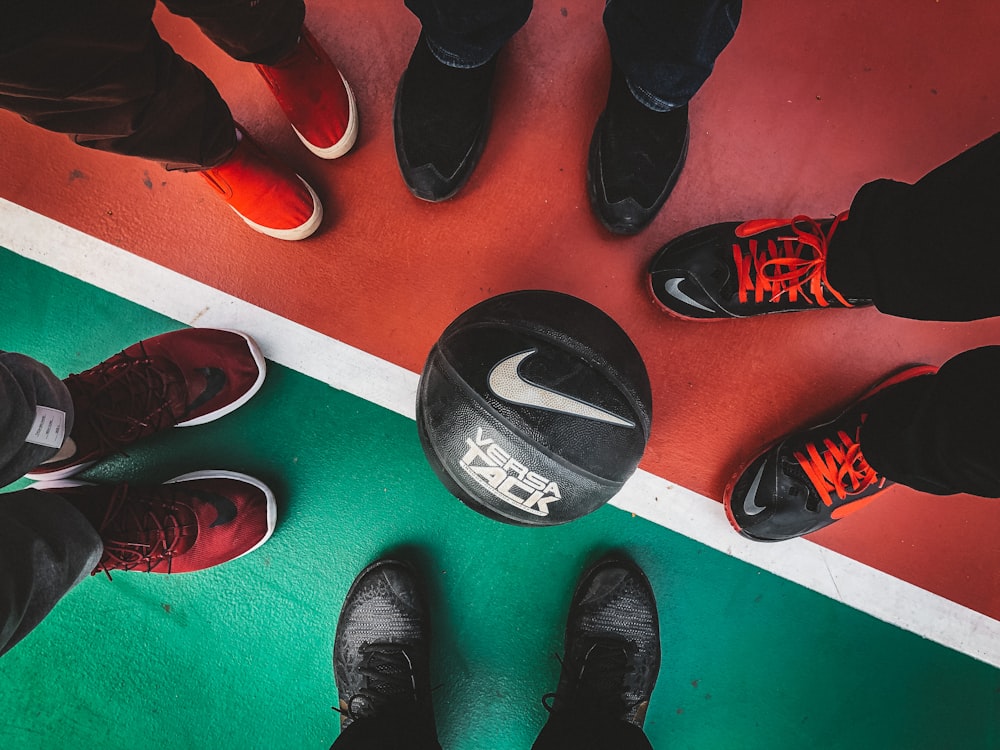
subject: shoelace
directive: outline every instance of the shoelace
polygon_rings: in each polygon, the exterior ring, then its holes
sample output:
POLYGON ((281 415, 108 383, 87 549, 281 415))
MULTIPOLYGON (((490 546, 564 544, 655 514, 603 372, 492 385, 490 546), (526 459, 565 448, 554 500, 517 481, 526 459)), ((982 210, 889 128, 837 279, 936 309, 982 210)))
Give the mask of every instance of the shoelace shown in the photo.
POLYGON ((123 484, 115 488, 98 531, 104 546, 104 554, 92 574, 102 571, 111 579, 110 570, 131 570, 142 566, 147 573, 166 560, 167 567, 166 574, 171 572, 173 556, 182 538, 181 530, 185 528, 174 507, 168 503, 156 504, 139 499, 129 497, 129 485, 123 484))
MULTIPOLYGON (((732 244, 738 279, 738 298, 741 303, 747 303, 749 291, 753 293, 755 302, 779 302, 784 295, 789 302, 796 302, 801 295, 806 301, 825 307, 831 303, 824 296, 827 291, 840 303, 848 307, 854 306, 831 286, 827 278, 826 259, 829 243, 841 221, 847 218, 849 212, 844 212, 835 218, 825 234, 818 222, 808 216, 800 215, 793 218, 788 228, 795 234, 768 241, 766 247, 760 248, 757 240, 750 238, 746 250, 738 243, 732 244)), ((763 220, 748 222, 740 226, 736 232, 744 237, 788 224, 786 220, 763 220)))
POLYGON ((346 702, 347 709, 333 707, 335 711, 355 720, 359 718, 372 716, 387 703, 402 700, 416 702, 416 682, 412 661, 402 646, 387 644, 370 644, 361 648, 363 656, 359 671, 364 679, 364 687, 357 693, 349 697, 346 702))
POLYGON ((90 424, 99 441, 101 450, 112 450, 128 445, 145 436, 177 422, 171 408, 170 387, 174 381, 171 376, 156 366, 152 358, 134 358, 121 354, 112 361, 98 366, 82 374, 70 376, 70 386, 84 392, 91 403, 89 414, 90 424))
MULTIPOLYGON (((603 714, 611 713, 619 717, 626 715, 633 707, 625 704, 622 698, 622 687, 626 674, 630 671, 626 646, 620 641, 601 639, 595 639, 585 654, 579 674, 572 678, 572 686, 569 696, 558 696, 563 703, 571 704, 575 707, 603 714)), ((557 693, 549 693, 542 696, 542 705, 550 714, 554 709, 554 703, 557 693)), ((557 655, 562 668, 566 669, 565 661, 557 655)))
MULTIPOLYGON (((792 454, 812 483, 824 504, 831 507, 834 493, 840 500, 846 500, 848 495, 857 494, 876 484, 880 487, 884 486, 886 480, 880 477, 863 456, 858 439, 859 428, 853 437, 842 430, 837 432, 837 441, 828 438, 823 440, 823 451, 814 443, 808 443, 804 453, 797 451, 792 454)), ((834 510, 832 514, 833 518, 840 518, 863 507, 875 497, 858 499, 834 510)))

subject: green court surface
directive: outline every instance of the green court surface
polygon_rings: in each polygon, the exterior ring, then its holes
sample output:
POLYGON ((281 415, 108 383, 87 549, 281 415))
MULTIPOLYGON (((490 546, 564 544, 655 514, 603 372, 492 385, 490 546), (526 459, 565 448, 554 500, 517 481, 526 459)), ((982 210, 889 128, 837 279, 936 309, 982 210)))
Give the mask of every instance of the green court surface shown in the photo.
MULTIPOLYGON (((219 422, 160 435, 88 472, 93 480, 162 480, 195 469, 224 468, 255 474, 270 484, 279 498, 279 523, 273 538, 259 550, 220 569, 167 577, 129 572, 91 577, 69 593, 42 625, 0 661, 0 748, 11 750, 78 748, 325 748, 337 735, 336 693, 331 669, 332 636, 343 597, 357 570, 389 550, 414 559, 427 578, 432 603, 434 703, 444 750, 528 749, 547 716, 540 697, 556 686, 566 608, 577 577, 586 563, 607 550, 626 550, 646 570, 659 600, 663 663, 645 728, 655 748, 994 749, 1000 747, 1000 674, 996 669, 917 637, 610 506, 562 528, 517 529, 482 518, 448 495, 425 462, 412 421, 275 364, 262 390, 245 408, 219 422)), ((138 339, 178 327, 176 322, 0 249, 0 348, 30 353, 61 374, 84 369, 138 339)))

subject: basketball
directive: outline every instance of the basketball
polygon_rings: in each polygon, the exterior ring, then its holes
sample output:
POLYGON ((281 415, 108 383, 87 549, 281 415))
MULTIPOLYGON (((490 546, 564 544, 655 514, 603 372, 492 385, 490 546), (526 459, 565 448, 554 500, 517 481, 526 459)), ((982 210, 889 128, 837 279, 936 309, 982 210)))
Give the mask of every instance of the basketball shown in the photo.
POLYGON ((630 339, 612 319, 592 305, 572 296, 548 291, 520 291, 494 297, 472 307, 448 326, 431 350, 421 376, 417 392, 416 417, 421 443, 431 466, 449 491, 476 511, 496 520, 523 526, 550 526, 569 522, 596 510, 614 496, 638 465, 647 443, 651 424, 651 390, 645 366, 630 339))

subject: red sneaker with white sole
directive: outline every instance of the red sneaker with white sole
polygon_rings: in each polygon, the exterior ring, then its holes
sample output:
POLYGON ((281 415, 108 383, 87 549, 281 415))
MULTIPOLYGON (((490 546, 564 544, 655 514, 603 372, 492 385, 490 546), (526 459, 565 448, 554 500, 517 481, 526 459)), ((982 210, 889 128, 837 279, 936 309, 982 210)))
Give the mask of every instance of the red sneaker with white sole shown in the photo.
POLYGON ((92 574, 103 571, 110 577, 111 570, 134 570, 153 573, 181 573, 202 570, 233 560, 260 547, 272 535, 276 522, 276 503, 272 491, 258 479, 239 473, 211 470, 189 473, 156 486, 96 485, 70 479, 35 484, 33 488, 58 494, 69 502, 93 524, 103 542, 104 552, 92 574))
POLYGON ((218 166, 198 172, 224 199, 249 227, 265 235, 284 240, 301 240, 310 236, 319 228, 323 214, 322 206, 315 191, 297 174, 271 157, 258 146, 242 128, 238 127, 239 141, 236 148, 227 160, 218 166))
POLYGON ((307 28, 303 27, 297 46, 293 52, 274 65, 254 65, 264 78, 299 138, 308 149, 321 158, 334 159, 343 156, 354 146, 358 131, 358 116, 355 98, 346 80, 307 28))
POLYGON ((265 378, 266 363, 257 345, 249 336, 237 332, 205 328, 174 331, 139 342, 85 372, 69 376, 64 382, 73 400, 75 417, 70 439, 75 443, 76 451, 68 457, 41 465, 27 475, 31 479, 56 479, 71 476, 143 438, 171 427, 200 425, 217 419, 244 405, 260 388, 265 378))

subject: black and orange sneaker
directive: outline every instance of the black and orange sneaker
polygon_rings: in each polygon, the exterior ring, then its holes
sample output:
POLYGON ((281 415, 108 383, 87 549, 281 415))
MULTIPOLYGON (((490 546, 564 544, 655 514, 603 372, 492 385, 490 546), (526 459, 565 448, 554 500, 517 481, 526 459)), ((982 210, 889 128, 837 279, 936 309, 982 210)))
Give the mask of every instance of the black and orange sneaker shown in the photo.
POLYGON ((561 675, 556 692, 543 696, 542 705, 552 713, 584 714, 628 722, 641 729, 659 670, 661 653, 657 610, 653 591, 643 571, 632 561, 609 555, 597 562, 582 575, 573 596, 567 620, 561 675))
POLYGON ((141 341, 85 372, 69 376, 64 382, 72 398, 74 409, 74 424, 69 438, 76 445, 73 455, 41 465, 27 475, 30 479, 51 480, 70 476, 148 436, 168 428, 199 425, 218 419, 243 405, 261 388, 265 377, 266 363, 256 343, 246 334, 226 330, 203 328, 173 331, 141 341))
POLYGON ((649 272, 650 289, 657 304, 671 315, 690 320, 712 320, 741 318, 771 313, 827 308, 846 308, 869 305, 871 300, 849 299, 835 289, 827 277, 827 255, 830 243, 838 228, 848 217, 847 211, 834 218, 818 221, 805 216, 788 219, 768 219, 715 224, 691 231, 667 243, 654 255, 649 272))
POLYGON ((756 541, 781 541, 805 535, 825 527, 863 508, 892 482, 881 476, 870 466, 861 449, 861 436, 871 398, 882 391, 905 381, 935 373, 938 368, 928 365, 916 365, 908 368, 882 381, 835 419, 787 437, 758 456, 734 476, 725 490, 724 504, 728 519, 739 534, 756 541))
MULTIPOLYGON (((376 719, 381 722, 407 726, 414 736, 436 738, 430 683, 430 637, 428 611, 415 568, 400 560, 384 559, 372 563, 359 573, 346 595, 337 626, 333 652, 333 665, 339 700, 342 731, 355 721, 376 719)), ((414 746, 429 746, 429 743, 414 742, 414 746)))
POLYGON ((188 473, 156 486, 96 485, 72 479, 36 483, 32 488, 60 495, 76 508, 96 528, 104 547, 103 555, 92 573, 133 570, 152 573, 186 573, 213 567, 247 554, 261 546, 273 534, 277 515, 274 494, 264 483, 250 476, 228 471, 213 470, 188 473))

